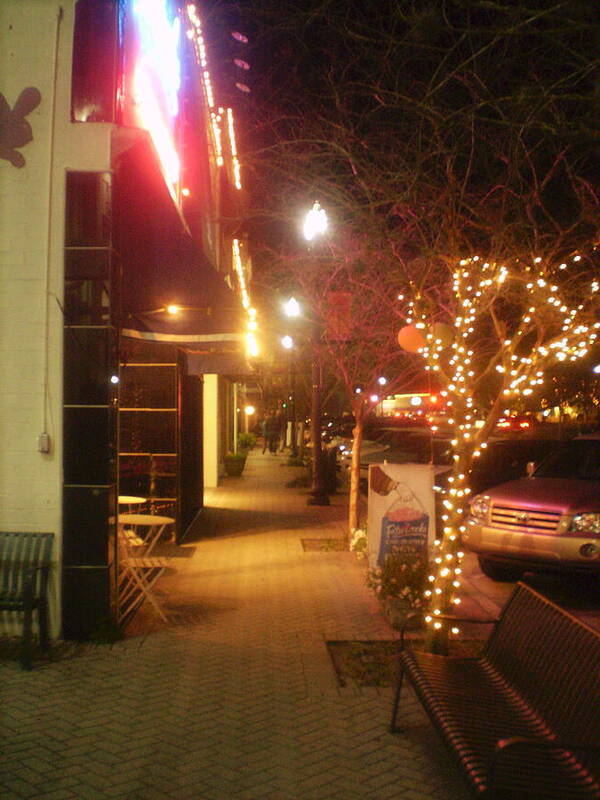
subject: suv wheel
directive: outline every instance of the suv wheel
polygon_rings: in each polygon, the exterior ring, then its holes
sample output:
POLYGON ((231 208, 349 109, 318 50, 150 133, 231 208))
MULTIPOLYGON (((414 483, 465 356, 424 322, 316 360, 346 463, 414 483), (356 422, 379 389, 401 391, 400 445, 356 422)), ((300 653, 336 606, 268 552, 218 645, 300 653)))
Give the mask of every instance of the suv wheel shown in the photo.
POLYGON ((502 582, 513 582, 518 580, 523 574, 523 570, 517 567, 499 563, 479 555, 478 558, 480 568, 484 575, 495 581, 502 582))

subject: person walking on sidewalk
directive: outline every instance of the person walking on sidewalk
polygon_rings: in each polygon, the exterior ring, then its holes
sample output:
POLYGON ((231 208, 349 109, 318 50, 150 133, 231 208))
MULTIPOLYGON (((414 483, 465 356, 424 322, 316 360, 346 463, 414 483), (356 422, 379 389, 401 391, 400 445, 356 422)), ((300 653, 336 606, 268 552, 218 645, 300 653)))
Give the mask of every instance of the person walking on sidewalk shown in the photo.
POLYGON ((271 453, 275 453, 277 449, 278 439, 278 433, 277 422, 275 412, 271 411, 265 420, 263 447, 263 454, 266 450, 268 448, 271 453))
POLYGON ((285 447, 286 433, 286 417, 283 409, 279 408, 276 413, 275 417, 276 421, 277 435, 277 445, 276 449, 279 449, 282 453, 285 447))
POLYGON ((260 434, 263 440, 263 446, 262 453, 265 453, 268 445, 267 428, 267 423, 268 415, 264 415, 260 422, 260 434))

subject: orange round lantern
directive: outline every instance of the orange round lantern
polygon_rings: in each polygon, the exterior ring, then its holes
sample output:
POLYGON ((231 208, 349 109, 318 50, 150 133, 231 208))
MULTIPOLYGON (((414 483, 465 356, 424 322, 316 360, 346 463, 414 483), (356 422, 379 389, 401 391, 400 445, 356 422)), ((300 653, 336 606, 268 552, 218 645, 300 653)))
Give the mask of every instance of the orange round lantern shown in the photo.
POLYGON ((397 336, 397 341, 401 348, 411 353, 416 353, 421 348, 426 347, 426 340, 423 333, 413 325, 407 325, 400 329, 397 336))

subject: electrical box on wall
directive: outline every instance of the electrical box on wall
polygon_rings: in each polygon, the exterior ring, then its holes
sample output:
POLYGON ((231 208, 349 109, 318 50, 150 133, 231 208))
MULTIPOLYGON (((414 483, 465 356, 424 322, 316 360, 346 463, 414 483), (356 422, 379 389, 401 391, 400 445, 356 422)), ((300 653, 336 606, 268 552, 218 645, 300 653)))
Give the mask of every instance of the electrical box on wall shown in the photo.
POLYGON ((51 444, 50 435, 45 432, 41 432, 38 437, 38 451, 41 453, 49 453, 51 448, 51 444))

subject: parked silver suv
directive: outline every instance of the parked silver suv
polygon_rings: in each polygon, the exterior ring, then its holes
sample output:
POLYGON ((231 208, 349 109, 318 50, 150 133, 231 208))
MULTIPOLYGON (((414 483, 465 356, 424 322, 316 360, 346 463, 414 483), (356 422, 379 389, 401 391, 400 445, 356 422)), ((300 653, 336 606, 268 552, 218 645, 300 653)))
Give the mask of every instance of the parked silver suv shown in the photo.
POLYGON ((501 581, 518 579, 524 571, 577 570, 600 574, 600 434, 591 434, 560 444, 546 457, 531 476, 494 486, 472 498, 464 545, 477 554, 482 571, 490 578, 501 581))

